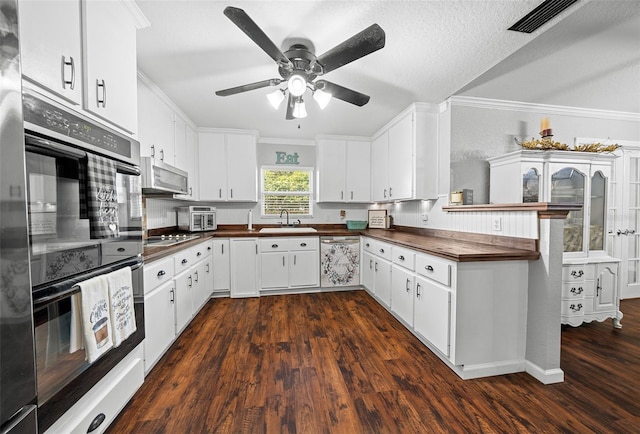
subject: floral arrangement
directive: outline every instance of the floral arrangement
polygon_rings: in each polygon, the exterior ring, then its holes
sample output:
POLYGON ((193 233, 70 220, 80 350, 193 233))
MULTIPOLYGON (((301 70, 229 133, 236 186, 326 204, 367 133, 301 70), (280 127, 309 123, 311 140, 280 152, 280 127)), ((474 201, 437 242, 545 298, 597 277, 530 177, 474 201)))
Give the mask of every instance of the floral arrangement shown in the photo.
POLYGON ((539 139, 533 139, 519 142, 515 140, 523 149, 540 150, 559 150, 583 152, 592 152, 599 153, 612 152, 621 147, 617 144, 605 145, 601 143, 578 144, 571 148, 566 144, 555 141, 548 137, 539 139))

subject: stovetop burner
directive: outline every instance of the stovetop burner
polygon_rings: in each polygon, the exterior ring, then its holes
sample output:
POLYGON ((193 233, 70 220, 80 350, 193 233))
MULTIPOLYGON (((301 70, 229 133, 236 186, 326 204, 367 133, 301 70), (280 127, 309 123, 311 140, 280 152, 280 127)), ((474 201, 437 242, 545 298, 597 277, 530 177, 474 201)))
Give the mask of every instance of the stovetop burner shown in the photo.
POLYGON ((162 235, 152 236, 148 237, 145 241, 145 245, 156 246, 170 246, 178 244, 192 240, 200 237, 199 235, 185 234, 171 234, 169 235, 162 235))

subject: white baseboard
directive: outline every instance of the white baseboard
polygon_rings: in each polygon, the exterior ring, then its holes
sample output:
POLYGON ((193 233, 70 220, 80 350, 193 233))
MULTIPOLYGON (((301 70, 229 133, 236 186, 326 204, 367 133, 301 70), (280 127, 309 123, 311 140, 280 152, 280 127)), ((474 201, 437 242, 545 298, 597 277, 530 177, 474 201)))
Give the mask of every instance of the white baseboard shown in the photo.
POLYGON ((533 363, 529 361, 525 361, 525 372, 532 376, 544 384, 551 384, 564 382, 564 372, 559 368, 550 369, 546 370, 533 363))

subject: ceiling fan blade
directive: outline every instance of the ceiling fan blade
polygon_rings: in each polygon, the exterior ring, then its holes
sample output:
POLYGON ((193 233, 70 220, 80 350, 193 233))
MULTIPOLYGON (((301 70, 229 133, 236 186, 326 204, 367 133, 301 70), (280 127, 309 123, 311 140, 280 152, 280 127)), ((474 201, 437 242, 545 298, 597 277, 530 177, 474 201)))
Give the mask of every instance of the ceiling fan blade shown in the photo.
POLYGON ((319 80, 315 82, 316 88, 328 93, 333 97, 358 106, 363 106, 369 102, 370 98, 369 96, 333 83, 323 80, 319 80))
POLYGON ((295 97, 293 97, 290 92, 288 97, 286 115, 286 120, 291 120, 295 119, 293 115, 293 110, 295 101, 295 97))
POLYGON ((322 70, 318 75, 327 73, 378 50, 385 46, 385 33, 379 25, 373 24, 364 30, 341 43, 320 56, 316 59, 315 63, 321 66, 322 70))
POLYGON ((248 84, 214 92, 219 96, 227 96, 236 94, 257 89, 270 86, 275 86, 279 84, 284 80, 281 79, 270 79, 248 84))
POLYGON ((280 65, 292 68, 292 64, 289 60, 261 29, 249 16, 244 10, 229 6, 224 9, 224 14, 266 53, 275 61, 280 65))

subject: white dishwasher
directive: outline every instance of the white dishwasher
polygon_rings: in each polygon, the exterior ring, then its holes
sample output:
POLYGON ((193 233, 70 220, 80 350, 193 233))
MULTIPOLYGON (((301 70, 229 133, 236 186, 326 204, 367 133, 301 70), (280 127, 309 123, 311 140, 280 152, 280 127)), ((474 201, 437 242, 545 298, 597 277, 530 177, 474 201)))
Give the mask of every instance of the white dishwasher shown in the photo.
POLYGON ((321 237, 320 263, 321 287, 335 287, 358 286, 360 283, 360 252, 359 237, 355 236, 336 236, 332 237, 321 237))

